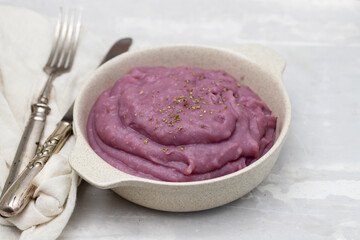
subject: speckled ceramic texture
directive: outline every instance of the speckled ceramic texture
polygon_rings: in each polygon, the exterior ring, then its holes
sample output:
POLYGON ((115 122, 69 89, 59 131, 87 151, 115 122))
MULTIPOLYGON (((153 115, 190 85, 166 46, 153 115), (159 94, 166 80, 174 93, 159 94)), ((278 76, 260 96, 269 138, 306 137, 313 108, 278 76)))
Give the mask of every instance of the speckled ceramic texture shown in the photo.
POLYGON ((76 100, 74 112, 74 130, 76 138, 76 143, 70 157, 70 163, 73 168, 84 180, 97 187, 105 189, 112 189, 122 197, 140 205, 159 210, 180 212, 210 209, 228 203, 241 197, 253 189, 264 180, 271 170, 279 155, 289 128, 291 117, 291 107, 289 98, 282 82, 282 75, 285 65, 283 58, 271 50, 259 45, 249 44, 251 45, 243 45, 230 49, 199 46, 166 46, 134 51, 123 54, 105 64, 94 73, 83 88, 76 100), (133 176, 120 171, 105 162, 92 150, 87 141, 86 132, 86 123, 91 107, 102 92, 111 86, 121 77, 137 66, 164 66, 168 67, 187 66, 218 70, 224 70, 242 83, 247 85, 254 91, 268 104, 274 115, 278 118, 275 144, 266 154, 253 164, 237 172, 218 178, 203 181, 179 183, 156 181, 133 176))

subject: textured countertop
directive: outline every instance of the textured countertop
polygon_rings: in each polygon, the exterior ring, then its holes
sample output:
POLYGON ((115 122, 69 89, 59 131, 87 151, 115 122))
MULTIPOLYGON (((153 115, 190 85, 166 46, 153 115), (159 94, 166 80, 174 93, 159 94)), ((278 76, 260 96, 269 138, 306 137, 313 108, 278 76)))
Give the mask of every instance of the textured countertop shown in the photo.
MULTIPOLYGON (((108 42, 123 37, 132 37, 134 41, 133 49, 157 45, 183 43, 228 46, 254 42, 262 44, 276 51, 286 59, 287 65, 283 76, 293 107, 292 122, 288 138, 279 159, 271 173, 261 185, 241 199, 216 209, 191 213, 167 213, 144 208, 123 199, 111 191, 97 189, 84 182, 79 187, 76 210, 59 239, 252 239, 360 239, 360 158, 357 153, 360 141, 360 1, 338 1, 334 0, 300 1, 262 0, 248 1, 224 0, 128 1, 87 1, 77 0, 71 1, 19 0, 15 1, 1 0, 0 2, 31 9, 56 19, 58 6, 80 6, 83 10, 85 28, 108 42)), ((96 45, 88 51, 96 51, 96 45)))

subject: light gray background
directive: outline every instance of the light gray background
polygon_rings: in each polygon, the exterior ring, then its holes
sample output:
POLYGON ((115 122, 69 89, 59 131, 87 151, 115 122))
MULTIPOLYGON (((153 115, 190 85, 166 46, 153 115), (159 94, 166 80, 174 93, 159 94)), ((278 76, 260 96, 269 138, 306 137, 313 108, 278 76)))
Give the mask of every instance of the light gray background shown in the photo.
POLYGON ((260 186, 244 197, 227 205, 211 210, 192 213, 173 213, 161 212, 140 207, 121 198, 110 191, 97 189, 83 182, 79 188, 76 210, 60 239, 337 239, 360 239, 360 158, 358 153, 360 128, 360 1, 320 0, 313 1, 303 0, 283 1, 279 0, 263 1, 208 0, 142 1, 121 1, 117 0, 97 1, 76 0, 72 1, 19 0, 15 1, 6 0, 0 2, 32 9, 43 14, 56 17, 59 6, 69 7, 73 6, 83 8, 84 27, 101 37, 115 39, 129 36, 134 39, 133 48, 145 47, 163 44, 188 43, 222 46, 231 46, 243 43, 257 42, 275 50, 287 60, 287 67, 284 73, 284 82, 291 98, 293 109, 293 120, 288 138, 278 162, 270 175, 260 186))

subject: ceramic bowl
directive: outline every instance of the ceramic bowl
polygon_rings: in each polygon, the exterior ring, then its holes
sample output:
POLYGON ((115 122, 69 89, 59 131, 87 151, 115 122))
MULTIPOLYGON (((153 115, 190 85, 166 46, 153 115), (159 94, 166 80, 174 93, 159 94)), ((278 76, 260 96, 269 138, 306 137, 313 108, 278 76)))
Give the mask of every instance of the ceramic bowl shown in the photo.
POLYGON ((73 168, 84 180, 97 187, 104 189, 111 189, 124 198, 143 206, 159 210, 180 212, 189 211, 195 211, 213 208, 228 203, 241 197, 253 189, 264 180, 271 170, 279 155, 287 134, 291 118, 291 107, 288 95, 282 81, 282 75, 285 65, 283 58, 271 50, 261 46, 253 45, 243 45, 230 49, 201 46, 164 46, 128 52, 117 57, 100 67, 90 78, 87 83, 82 89, 75 103, 74 116, 74 131, 76 138, 76 143, 70 157, 70 163, 73 168), (127 174, 113 167, 104 161, 92 150, 87 141, 86 127, 89 111, 100 94, 133 68, 138 66, 164 66, 168 67, 187 66, 225 71, 236 79, 242 79, 241 84, 247 85, 263 99, 277 118, 276 141, 272 148, 263 156, 254 163, 247 167, 234 173, 208 180, 191 182, 166 182, 146 179, 127 174))

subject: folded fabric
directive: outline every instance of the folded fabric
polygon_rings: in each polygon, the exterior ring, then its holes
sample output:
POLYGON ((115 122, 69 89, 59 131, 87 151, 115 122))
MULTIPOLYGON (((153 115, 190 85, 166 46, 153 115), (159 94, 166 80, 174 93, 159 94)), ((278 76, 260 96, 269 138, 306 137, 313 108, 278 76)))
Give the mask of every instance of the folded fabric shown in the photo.
MULTIPOLYGON (((2 134, 0 141, 0 192, 4 184, 21 136, 31 112, 30 107, 36 100, 47 78, 42 69, 50 52, 55 29, 56 19, 51 19, 26 9, 0 5, 0 130, 2 134)), ((60 152, 51 158, 37 177, 34 182, 37 187, 32 200, 23 212, 15 217, 0 220, 0 239, 50 239, 54 239, 59 236, 69 219, 75 206, 76 198, 76 191, 79 179, 68 163, 68 157, 75 140, 72 136, 60 152)), ((49 135, 73 101, 81 86, 102 58, 105 51, 110 45, 110 41, 87 32, 83 27, 78 50, 72 71, 59 77, 54 81, 50 101, 51 112, 48 117, 44 131, 44 138, 49 135)))

